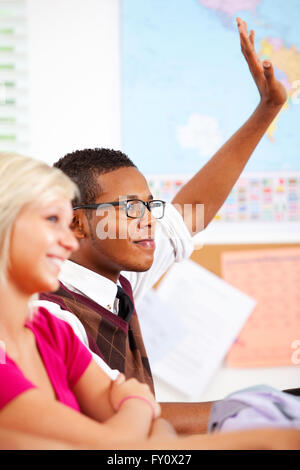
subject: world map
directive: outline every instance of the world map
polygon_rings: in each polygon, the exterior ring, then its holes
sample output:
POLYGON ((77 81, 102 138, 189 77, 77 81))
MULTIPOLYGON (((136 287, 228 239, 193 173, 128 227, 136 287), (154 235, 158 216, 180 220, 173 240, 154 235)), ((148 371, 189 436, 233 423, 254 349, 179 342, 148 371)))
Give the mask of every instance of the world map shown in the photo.
POLYGON ((288 94, 287 102, 262 139, 246 167, 246 171, 255 172, 300 171, 299 144, 300 95, 300 2, 296 0, 202 0, 127 0, 122 2, 121 13, 122 137, 122 148, 145 174, 191 174, 199 170, 220 147, 247 119, 258 105, 259 95, 241 51, 235 18, 239 16, 247 22, 249 30, 254 28, 256 50, 261 60, 267 59, 272 61, 276 76, 286 87, 288 94))

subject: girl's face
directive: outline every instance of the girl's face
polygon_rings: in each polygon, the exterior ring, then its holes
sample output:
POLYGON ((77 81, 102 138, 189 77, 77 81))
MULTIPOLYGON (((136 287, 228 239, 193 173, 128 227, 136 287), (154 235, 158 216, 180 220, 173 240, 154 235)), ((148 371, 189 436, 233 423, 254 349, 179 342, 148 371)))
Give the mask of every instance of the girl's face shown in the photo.
POLYGON ((49 202, 39 204, 33 203, 26 205, 21 211, 14 224, 11 237, 10 252, 10 265, 8 273, 8 279, 14 283, 23 293, 30 295, 44 291, 55 291, 59 286, 58 277, 61 265, 65 259, 69 258, 72 251, 78 249, 78 244, 72 233, 70 226, 72 219, 72 208, 69 200, 61 197, 58 197, 49 202))

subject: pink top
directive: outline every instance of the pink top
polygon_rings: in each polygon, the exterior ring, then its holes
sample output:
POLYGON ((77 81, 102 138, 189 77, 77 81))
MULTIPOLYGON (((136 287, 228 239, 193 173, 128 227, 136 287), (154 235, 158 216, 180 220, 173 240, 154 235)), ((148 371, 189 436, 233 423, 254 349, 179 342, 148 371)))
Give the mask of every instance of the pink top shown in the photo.
MULTIPOLYGON (((80 412, 80 407, 72 390, 92 360, 92 356, 88 350, 78 338, 68 324, 52 315, 44 308, 40 307, 34 317, 33 322, 26 322, 26 327, 30 328, 35 336, 37 346, 41 357, 56 395, 58 401, 80 412)), ((16 363, 5 353, 5 361, 0 361, 0 410, 13 399, 22 393, 32 388, 38 387, 27 379, 16 363)))

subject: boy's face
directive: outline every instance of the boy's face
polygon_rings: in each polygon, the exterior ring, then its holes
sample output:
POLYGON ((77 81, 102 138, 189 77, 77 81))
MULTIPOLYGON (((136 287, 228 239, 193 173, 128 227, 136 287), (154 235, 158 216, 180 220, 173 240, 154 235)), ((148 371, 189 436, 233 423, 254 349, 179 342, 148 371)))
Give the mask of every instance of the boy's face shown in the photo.
MULTIPOLYGON (((155 246, 154 240, 155 220, 147 208, 142 218, 134 219, 127 217, 125 207, 112 206, 108 208, 89 209, 85 210, 81 209, 75 211, 76 221, 73 228, 81 247, 72 259, 76 262, 116 282, 121 270, 141 272, 149 269, 153 262, 155 246)), ((138 199, 146 202, 153 199, 144 176, 134 167, 124 167, 98 176, 98 183, 101 189, 101 194, 95 202, 102 203, 117 202, 121 200, 138 199)))

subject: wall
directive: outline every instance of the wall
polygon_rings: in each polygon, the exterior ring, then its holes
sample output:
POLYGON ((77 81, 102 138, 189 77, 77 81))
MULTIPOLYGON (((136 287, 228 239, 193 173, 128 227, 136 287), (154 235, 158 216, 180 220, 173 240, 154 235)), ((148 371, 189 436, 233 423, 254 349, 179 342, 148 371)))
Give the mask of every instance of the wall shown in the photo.
POLYGON ((29 154, 51 163, 67 152, 81 148, 103 146, 121 148, 120 101, 119 21, 119 0, 28 0, 29 71, 29 139, 30 143, 29 154))

